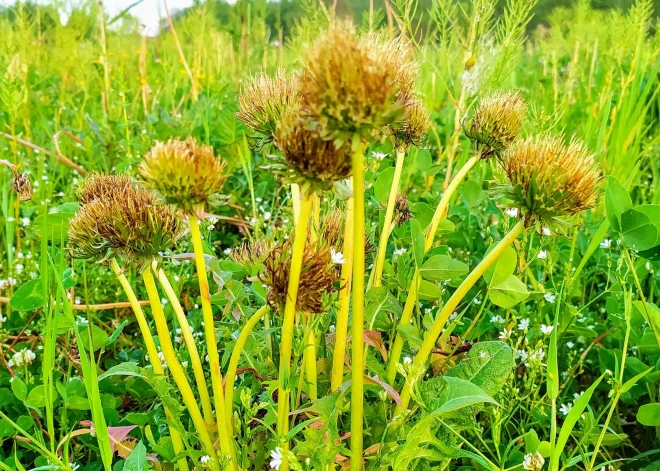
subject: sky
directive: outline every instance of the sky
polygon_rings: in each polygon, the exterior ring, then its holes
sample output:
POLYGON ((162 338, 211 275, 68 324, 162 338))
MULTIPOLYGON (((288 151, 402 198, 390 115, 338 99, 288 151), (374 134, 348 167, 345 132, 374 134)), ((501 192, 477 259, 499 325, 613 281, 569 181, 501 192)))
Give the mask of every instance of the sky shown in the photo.
MULTIPOLYGON (((162 8, 163 0, 143 0, 140 4, 132 8, 131 12, 134 16, 138 17, 145 26, 147 35, 153 35, 158 32, 159 20, 159 8, 162 8)), ((104 6, 108 13, 111 17, 133 4, 137 0, 103 0, 104 6)), ((194 0, 167 0, 167 7, 172 11, 191 6, 194 0)), ((0 6, 13 5, 15 0, 0 0, 0 6)), ((38 0, 38 3, 48 4, 49 0, 38 0)), ((71 0, 72 4, 76 0, 71 0)))

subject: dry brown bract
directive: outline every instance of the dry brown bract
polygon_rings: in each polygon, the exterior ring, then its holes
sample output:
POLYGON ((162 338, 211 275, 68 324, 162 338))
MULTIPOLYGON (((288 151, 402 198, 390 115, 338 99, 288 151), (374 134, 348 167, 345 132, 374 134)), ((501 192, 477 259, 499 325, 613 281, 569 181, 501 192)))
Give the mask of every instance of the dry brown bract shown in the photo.
POLYGON ((232 249, 229 256, 231 260, 240 265, 247 265, 254 266, 262 264, 271 251, 273 245, 272 241, 266 238, 257 238, 247 242, 246 242, 232 249))
POLYGON ((226 163, 215 155, 212 146, 199 145, 194 138, 188 137, 185 141, 171 139, 165 143, 157 142, 144 159, 139 168, 140 173, 148 186, 159 194, 167 204, 173 204, 187 213, 195 213, 200 217, 206 205, 218 202, 218 195, 227 177, 223 174, 226 163))
POLYGON ((78 192, 78 198, 82 204, 86 204, 96 199, 100 199, 105 200, 114 198, 115 195, 128 191, 136 185, 131 177, 125 174, 115 175, 111 175, 99 173, 93 173, 84 180, 78 192))
POLYGON ((32 191, 32 187, 30 181, 25 173, 21 173, 15 172, 13 180, 13 187, 19 197, 19 201, 28 201, 32 199, 33 195, 32 191))
POLYGON ((405 150, 412 146, 419 146, 427 133, 431 125, 428 110, 418 98, 413 96, 407 100, 403 107, 404 111, 403 119, 389 127, 390 131, 394 138, 396 148, 400 150, 405 150))

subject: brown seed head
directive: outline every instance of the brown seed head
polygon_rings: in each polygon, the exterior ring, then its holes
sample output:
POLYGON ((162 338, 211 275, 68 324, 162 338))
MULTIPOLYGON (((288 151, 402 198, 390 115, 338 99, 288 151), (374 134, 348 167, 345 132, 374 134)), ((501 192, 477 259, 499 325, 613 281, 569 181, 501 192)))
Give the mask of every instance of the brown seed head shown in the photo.
POLYGON ((509 183, 498 187, 495 192, 504 196, 511 201, 510 206, 518 208, 529 226, 535 223, 547 227, 554 232, 559 232, 569 224, 572 217, 585 210, 594 207, 599 197, 598 187, 601 177, 594 156, 580 140, 573 140, 565 146, 561 137, 546 136, 541 138, 529 138, 515 143, 505 154, 502 159, 502 166, 509 179, 509 183))
POLYGON ((86 204, 96 199, 100 199, 105 200, 114 198, 115 195, 128 191, 133 188, 135 184, 131 177, 126 174, 114 175, 99 173, 91 173, 83 182, 77 193, 79 199, 82 204, 86 204))
MULTIPOLYGON (((304 250, 302 268, 299 284, 296 307, 300 311, 308 313, 319 313, 325 311, 324 300, 337 290, 335 284, 339 281, 339 273, 332 261, 331 248, 321 242, 314 242, 308 241, 304 250)), ((260 278, 269 288, 267 299, 269 303, 274 309, 278 309, 286 303, 291 256, 292 237, 282 245, 274 248, 266 259, 264 274, 260 278)))
POLYGON ((394 214, 394 221, 399 227, 411 219, 411 214, 408 202, 406 198, 403 194, 399 193, 396 197, 395 201, 394 214))
POLYGON ((354 25, 346 22, 335 22, 316 40, 306 55, 306 65, 303 71, 300 84, 301 102, 303 111, 323 134, 323 138, 341 141, 349 140, 352 135, 358 134, 368 139, 372 137, 372 131, 379 130, 385 125, 393 123, 400 114, 400 107, 396 100, 401 85, 398 67, 392 67, 400 53, 393 47, 385 48, 386 43, 369 38, 361 40, 356 36, 354 25))
POLYGON ((257 238, 242 244, 232 249, 229 256, 231 260, 240 265, 251 267, 255 267, 264 263, 265 260, 272 250, 273 244, 271 240, 266 238, 257 238))
POLYGON ((239 110, 236 117, 266 141, 272 140, 275 131, 286 109, 298 100, 298 75, 285 73, 284 69, 279 69, 273 78, 263 73, 258 75, 250 80, 244 88, 239 98, 239 110))
POLYGON ((32 189, 30 181, 25 173, 14 172, 13 183, 13 187, 19 197, 19 201, 27 201, 31 200, 33 196, 32 189))
POLYGON ((187 213, 201 213, 207 205, 217 203, 219 199, 218 195, 227 177, 223 173, 226 163, 220 158, 215 156, 211 146, 197 144, 194 138, 189 137, 184 141, 172 139, 165 143, 157 142, 144 159, 140 165, 139 170, 147 185, 161 196, 167 204, 175 205, 187 213))
POLYGON ((403 107, 404 111, 402 120, 390 126, 389 129, 394 138, 396 149, 405 150, 412 146, 419 146, 427 133, 431 125, 428 111, 419 98, 413 96, 406 101, 403 107))
POLYGON ((494 155, 499 157, 519 136, 522 128, 523 120, 526 109, 526 103, 520 94, 515 91, 504 92, 499 91, 483 98, 473 116, 470 122, 463 122, 463 128, 467 137, 471 139, 476 149, 480 151, 483 159, 494 155))

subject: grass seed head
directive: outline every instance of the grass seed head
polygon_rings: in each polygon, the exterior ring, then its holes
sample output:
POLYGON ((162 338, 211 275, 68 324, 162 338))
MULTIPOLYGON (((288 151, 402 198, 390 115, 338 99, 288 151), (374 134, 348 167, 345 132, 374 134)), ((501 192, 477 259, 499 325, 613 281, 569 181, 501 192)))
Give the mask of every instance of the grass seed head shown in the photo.
POLYGON ((13 179, 13 187, 18 195, 20 201, 27 201, 31 200, 33 196, 32 187, 29 179, 25 173, 21 173, 15 172, 13 179))
POLYGON ((526 109, 526 103, 520 94, 515 91, 504 92, 498 91, 483 98, 480 103, 470 121, 463 123, 463 128, 466 135, 473 143, 484 159, 494 155, 498 157, 517 139, 520 134, 526 109))
POLYGON ((431 125, 428 111, 419 98, 413 96, 407 100, 403 107, 404 112, 402 120, 388 127, 394 138, 396 149, 405 150, 412 146, 419 146, 427 133, 431 125))
POLYGON ((393 123, 399 116, 401 111, 396 99, 401 86, 398 67, 393 67, 401 53, 387 41, 378 41, 370 37, 363 39, 357 37, 354 26, 347 22, 335 22, 317 39, 307 52, 306 64, 301 77, 300 92, 303 112, 307 114, 326 139, 345 141, 357 133, 370 140, 374 130, 381 131, 383 126, 393 123))
POLYGON ((194 213, 199 216, 208 204, 216 204, 219 200, 218 195, 227 177, 224 173, 226 162, 215 156, 212 146, 199 145, 194 138, 189 137, 185 140, 171 139, 166 142, 157 142, 145 157, 140 165, 139 170, 147 185, 161 196, 167 204, 173 204, 187 213, 194 213))
POLYGON ((501 194, 511 201, 511 206, 518 208, 528 225, 535 224, 548 227, 552 232, 561 232, 569 225, 573 216, 596 205, 599 195, 598 186, 602 177, 595 161, 595 157, 581 141, 573 140, 566 146, 561 137, 546 136, 539 138, 529 138, 518 142, 508 149, 502 159, 502 166, 510 182, 498 187, 495 192, 501 194))
POLYGON ((311 129, 297 107, 291 107, 285 113, 275 133, 274 141, 276 146, 282 153, 286 162, 284 174, 287 181, 308 185, 319 190, 327 190, 331 188, 334 182, 348 178, 352 172, 350 146, 348 142, 337 145, 335 141, 324 140, 318 130, 311 129))
POLYGON ((166 206, 159 205, 156 197, 151 193, 133 185, 102 198, 94 198, 82 206, 78 213, 71 220, 69 226, 69 243, 74 258, 89 259, 101 262, 112 256, 119 256, 124 263, 141 271, 148 267, 152 260, 159 257, 162 252, 171 249, 181 235, 181 222, 176 213, 166 206))
POLYGON ((286 74, 283 69, 279 69, 273 78, 264 73, 258 75, 250 80, 244 88, 239 98, 239 110, 236 115, 238 119, 262 138, 261 143, 270 141, 286 109, 298 100, 298 76, 294 74, 286 74))
MULTIPOLYGON (((308 313, 320 313, 326 310, 328 296, 336 291, 336 285, 339 280, 339 273, 332 261, 332 254, 329 246, 320 242, 312 242, 308 240, 304 252, 296 305, 297 310, 308 313)), ((267 299, 270 305, 275 309, 280 309, 286 303, 291 259, 292 238, 289 238, 284 244, 274 248, 265 260, 265 269, 261 279, 269 288, 267 299)))

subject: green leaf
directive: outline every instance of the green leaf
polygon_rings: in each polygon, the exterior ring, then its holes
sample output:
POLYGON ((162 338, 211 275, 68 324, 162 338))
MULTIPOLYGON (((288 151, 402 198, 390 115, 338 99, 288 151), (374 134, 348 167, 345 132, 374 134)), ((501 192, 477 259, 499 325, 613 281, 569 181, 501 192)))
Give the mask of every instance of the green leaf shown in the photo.
POLYGON ((90 350, 90 340, 89 335, 91 335, 92 344, 91 349, 92 351, 96 351, 102 348, 106 343, 108 339, 108 334, 104 330, 99 327, 95 325, 88 325, 88 330, 84 333, 90 332, 90 334, 81 336, 80 340, 86 350, 90 350))
POLYGON ((25 383, 16 375, 11 383, 11 388, 13 392, 17 399, 21 401, 25 400, 27 396, 27 387, 25 383))
POLYGON ((53 213, 43 214, 33 220, 33 226, 37 234, 44 237, 50 241, 62 241, 67 240, 69 220, 74 216, 74 212, 57 212, 53 213))
POLYGON ((418 329, 411 324, 398 324, 397 329, 398 333, 402 336, 405 341, 407 341, 411 348, 416 349, 420 348, 423 342, 423 340, 418 329))
POLYGON ((36 408, 45 407, 47 402, 46 400, 45 389, 44 385, 38 385, 30 391, 26 399, 25 398, 25 403, 28 405, 36 408))
POLYGON ((523 301, 530 295, 526 285, 514 275, 510 275, 508 278, 495 285, 490 287, 488 293, 491 302, 497 306, 505 308, 510 308, 523 301))
POLYGON ((365 295, 365 320, 366 324, 370 330, 385 331, 389 331, 392 327, 391 314, 398 318, 402 313, 402 308, 399 302, 389 291, 385 286, 370 288, 365 295))
POLYGON ((659 234, 658 228, 654 224, 649 216, 635 207, 623 213, 620 218, 621 230, 625 242, 633 249, 642 251, 650 249, 657 245, 659 234))
POLYGON ((388 167, 379 174, 374 184, 374 193, 376 200, 382 204, 385 204, 390 193, 393 179, 395 171, 395 167, 388 167))
POLYGON ((110 368, 104 373, 98 376, 99 381, 108 377, 120 375, 121 376, 134 376, 143 377, 141 370, 137 363, 133 362, 126 362, 116 365, 110 368))
MULTIPOLYGON (((485 280, 489 285, 489 286, 498 284, 504 281, 514 274, 517 264, 517 254, 515 249, 509 245, 495 263, 487 269, 483 276, 485 280)), ((491 245, 486 252, 486 256, 495 246, 495 245, 491 245)))
POLYGON ((647 426, 651 426, 655 427, 660 426, 660 403, 650 403, 641 406, 638 410, 636 416, 638 422, 643 425, 647 426))
POLYGON ((15 292, 10 301, 10 307, 15 310, 22 311, 34 310, 44 305, 45 303, 43 287, 41 278, 35 278, 25 283, 15 292))
POLYGON ((411 228, 412 245, 416 268, 420 268, 422 266, 425 250, 424 251, 425 242, 425 238, 420 223, 415 219, 410 220, 411 228))
POLYGON ((608 176, 605 197, 605 206, 608 220, 616 232, 621 231, 621 215, 626 211, 632 208, 632 201, 625 187, 613 176, 608 176))
POLYGON ((486 403, 490 403, 497 404, 497 402, 482 389, 478 386, 471 382, 460 378, 449 376, 440 376, 423 382, 419 387, 420 395, 427 408, 435 414, 446 414, 475 404, 486 403))
POLYGON ((124 328, 129 322, 128 320, 124 320, 110 336, 109 336, 104 345, 106 347, 113 344, 117 339, 122 332, 124 328))
POLYGON ((138 443, 126 460, 124 464, 123 471, 142 471, 145 469, 147 461, 146 448, 141 440, 138 443))
POLYGON ((460 277, 468 272, 468 266, 464 263, 454 259, 446 255, 435 255, 426 260, 420 268, 420 272, 423 278, 431 282, 442 282, 451 280, 460 277))
POLYGON ((462 184, 461 189, 461 193, 463 197, 467 203, 471 208, 478 206, 480 202, 484 199, 485 192, 480 184, 476 182, 471 180, 467 180, 462 184))
POLYGON ((456 377, 470 382, 478 386, 488 394, 494 396, 501 388, 511 373, 514 365, 513 351, 507 344, 499 341, 488 341, 475 344, 464 357, 461 362, 447 371, 444 376, 456 377))
POLYGON ((628 392, 638 381, 644 377, 654 369, 654 367, 651 367, 646 370, 642 372, 631 378, 622 385, 621 390, 620 389, 621 394, 628 392))
POLYGON ((418 291, 418 295, 419 299, 424 300, 436 301, 442 298, 442 292, 436 284, 426 280, 422 280, 418 291))

